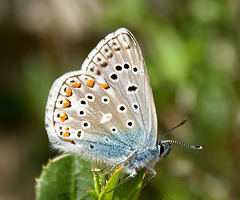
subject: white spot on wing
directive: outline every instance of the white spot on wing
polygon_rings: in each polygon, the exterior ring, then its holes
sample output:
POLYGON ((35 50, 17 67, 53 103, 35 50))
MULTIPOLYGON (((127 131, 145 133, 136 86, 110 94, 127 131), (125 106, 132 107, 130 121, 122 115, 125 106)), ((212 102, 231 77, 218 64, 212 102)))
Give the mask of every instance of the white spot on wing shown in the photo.
POLYGON ((112 116, 112 114, 110 113, 106 113, 108 114, 103 114, 103 116, 101 120, 101 122, 102 124, 107 122, 111 120, 112 116))

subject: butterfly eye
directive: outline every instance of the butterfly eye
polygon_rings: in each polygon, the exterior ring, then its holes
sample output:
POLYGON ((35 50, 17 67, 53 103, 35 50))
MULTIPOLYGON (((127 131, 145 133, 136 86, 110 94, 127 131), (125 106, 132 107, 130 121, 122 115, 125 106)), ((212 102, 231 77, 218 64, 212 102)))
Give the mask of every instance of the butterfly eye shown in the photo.
POLYGON ((160 155, 162 155, 163 154, 165 149, 163 145, 161 143, 160 146, 160 155))
POLYGON ((169 153, 171 149, 171 144, 170 143, 166 144, 167 143, 161 143, 163 142, 159 141, 157 143, 159 147, 158 146, 159 150, 159 157, 166 157, 169 153))

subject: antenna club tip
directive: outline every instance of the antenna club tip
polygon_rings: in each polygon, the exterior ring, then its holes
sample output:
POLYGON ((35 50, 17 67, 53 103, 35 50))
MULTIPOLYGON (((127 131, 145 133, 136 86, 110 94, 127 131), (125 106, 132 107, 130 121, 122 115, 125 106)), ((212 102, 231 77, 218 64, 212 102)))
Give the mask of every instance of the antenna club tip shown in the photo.
POLYGON ((201 146, 196 146, 196 148, 200 150, 204 148, 201 146))

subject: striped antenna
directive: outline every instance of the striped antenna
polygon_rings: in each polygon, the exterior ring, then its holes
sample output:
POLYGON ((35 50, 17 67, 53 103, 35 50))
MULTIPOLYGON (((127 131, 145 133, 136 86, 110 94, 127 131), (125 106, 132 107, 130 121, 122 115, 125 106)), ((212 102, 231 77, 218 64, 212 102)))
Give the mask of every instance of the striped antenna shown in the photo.
POLYGON ((183 143, 184 142, 180 142, 172 140, 164 140, 166 141, 161 141, 161 143, 171 143, 178 144, 189 147, 195 149, 199 149, 199 150, 204 148, 201 146, 195 146, 183 143))

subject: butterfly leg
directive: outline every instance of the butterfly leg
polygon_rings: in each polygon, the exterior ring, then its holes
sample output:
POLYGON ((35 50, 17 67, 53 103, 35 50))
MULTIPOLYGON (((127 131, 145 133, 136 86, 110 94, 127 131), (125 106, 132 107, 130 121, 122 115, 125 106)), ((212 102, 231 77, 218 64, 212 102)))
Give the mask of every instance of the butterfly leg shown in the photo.
POLYGON ((127 162, 128 160, 133 159, 136 157, 137 152, 135 152, 129 156, 123 161, 122 161, 119 163, 118 163, 111 168, 111 170, 112 170, 118 166, 120 166, 122 164, 127 162))
POLYGON ((118 184, 111 190, 106 193, 108 193, 114 190, 118 187, 124 183, 128 181, 137 175, 137 173, 135 169, 133 169, 131 174, 121 182, 118 184))
POLYGON ((153 179, 156 175, 157 174, 155 170, 151 168, 148 168, 149 172, 149 173, 145 179, 146 179, 146 181, 143 185, 142 188, 144 188, 147 184, 149 182, 153 179), (147 178, 151 175, 149 174, 152 174, 150 178, 147 178))
POLYGON ((97 168, 92 167, 91 171, 94 172, 99 172, 104 170, 108 167, 106 166, 100 169, 95 169, 97 168))
POLYGON ((135 169, 131 171, 133 172, 128 176, 128 177, 124 179, 122 183, 126 182, 136 176, 137 174, 136 170, 135 169))

